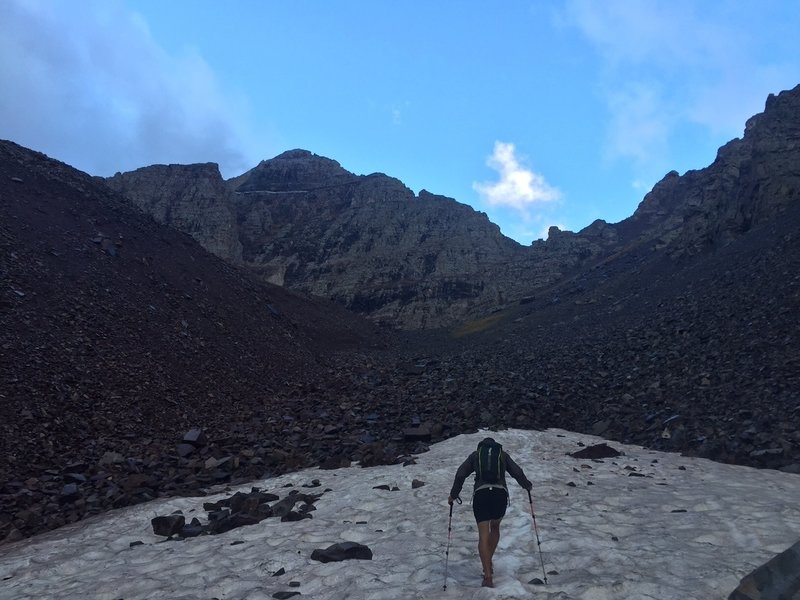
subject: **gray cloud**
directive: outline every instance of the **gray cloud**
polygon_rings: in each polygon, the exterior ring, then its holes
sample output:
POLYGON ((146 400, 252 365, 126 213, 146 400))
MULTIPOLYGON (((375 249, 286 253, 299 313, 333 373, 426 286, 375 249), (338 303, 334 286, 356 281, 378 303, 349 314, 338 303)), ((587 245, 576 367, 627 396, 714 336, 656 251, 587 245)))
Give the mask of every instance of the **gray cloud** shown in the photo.
POLYGON ((244 98, 225 93, 204 59, 187 49, 178 56, 168 54, 154 41, 142 19, 114 0, 48 1, 6 0, 0 4, 0 126, 0 136, 45 153, 97 176, 156 163, 218 162, 225 176, 236 175, 253 165, 253 159, 244 153, 249 133, 245 121, 248 107, 244 98))

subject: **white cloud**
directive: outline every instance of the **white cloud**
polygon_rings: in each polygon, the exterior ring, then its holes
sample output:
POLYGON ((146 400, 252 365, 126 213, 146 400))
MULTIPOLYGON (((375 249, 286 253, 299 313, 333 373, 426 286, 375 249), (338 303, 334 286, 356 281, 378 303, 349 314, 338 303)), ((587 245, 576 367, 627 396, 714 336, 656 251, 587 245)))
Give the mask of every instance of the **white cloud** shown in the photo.
POLYGON ((629 0, 571 0, 566 4, 565 21, 573 23, 596 49, 601 60, 598 83, 610 111, 607 154, 614 158, 632 158, 637 161, 669 162, 670 139, 679 127, 687 125, 699 126, 709 134, 727 139, 740 135, 747 118, 762 110, 767 95, 794 86, 800 76, 800 56, 792 50, 786 35, 772 35, 770 30, 787 25, 782 10, 792 12, 788 2, 784 9, 763 6, 759 3, 698 3, 692 0, 634 2, 629 0), (776 62, 776 56, 797 56, 793 61, 776 62), (781 52, 774 51, 772 44, 783 45, 781 52))
POLYGON ((473 183, 473 189, 479 193, 484 202, 492 206, 507 206, 515 209, 524 215, 529 215, 529 209, 534 205, 559 199, 561 195, 559 190, 549 185, 542 176, 523 166, 515 155, 516 150, 514 144, 497 141, 494 146, 493 154, 487 159, 487 165, 498 172, 500 178, 497 182, 473 183))
POLYGON ((674 118, 666 107, 657 87, 640 84, 631 84, 608 95, 607 99, 611 112, 611 116, 606 153, 609 158, 613 159, 630 157, 642 164, 649 162, 655 156, 663 156, 666 152, 670 131, 674 118))
POLYGON ((115 0, 60 1, 6 0, 0 4, 0 89, 0 136, 44 152, 93 174, 105 175, 158 162, 219 162, 224 173, 237 174, 253 164, 242 152, 248 129, 243 120, 247 112, 246 101, 223 92, 214 72, 199 54, 187 49, 179 55, 170 55, 153 40, 144 21, 115 0))

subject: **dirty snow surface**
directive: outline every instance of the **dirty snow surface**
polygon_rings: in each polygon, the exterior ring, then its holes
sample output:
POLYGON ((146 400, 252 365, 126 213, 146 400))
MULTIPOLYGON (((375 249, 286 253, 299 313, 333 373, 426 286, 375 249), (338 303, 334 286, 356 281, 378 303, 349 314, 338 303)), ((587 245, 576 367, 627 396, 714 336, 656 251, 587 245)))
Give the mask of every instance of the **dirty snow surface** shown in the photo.
POLYGON ((506 431, 463 435, 435 445, 412 465, 303 471, 211 493, 208 497, 163 499, 105 514, 32 539, 0 547, 0 598, 189 599, 269 599, 293 591, 298 599, 520 598, 601 600, 614 599, 724 599, 738 584, 740 578, 800 538, 800 476, 721 464, 612 443, 624 456, 599 460, 576 459, 566 455, 603 440, 567 431, 506 431), (543 574, 527 493, 509 477, 511 497, 494 563, 495 589, 480 588, 481 568, 477 553, 477 532, 470 507, 471 477, 463 487, 464 504, 454 506, 445 592, 445 551, 448 541, 448 493, 456 468, 487 433, 501 443, 534 483, 534 508, 544 564, 543 574), (181 510, 187 519, 207 517, 202 505, 255 486, 283 497, 294 488, 303 493, 322 493, 311 519, 289 523, 272 518, 222 534, 168 541, 153 534, 150 519, 181 510), (310 559, 312 550, 345 541, 359 542, 371 548, 374 558, 324 564, 310 559), (547 574, 547 585, 530 582, 547 574), (316 479, 321 485, 312 489, 304 487, 316 479), (381 485, 400 488, 396 491, 373 488, 381 485), (414 478, 425 483, 413 490, 414 478))

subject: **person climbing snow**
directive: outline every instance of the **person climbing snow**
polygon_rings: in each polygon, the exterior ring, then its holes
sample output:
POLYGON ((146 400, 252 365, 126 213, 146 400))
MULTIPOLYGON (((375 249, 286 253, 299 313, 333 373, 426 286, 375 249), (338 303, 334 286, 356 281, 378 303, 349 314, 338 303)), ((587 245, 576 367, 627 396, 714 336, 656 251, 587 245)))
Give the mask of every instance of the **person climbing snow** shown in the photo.
POLYGON ((448 500, 450 506, 458 498, 465 480, 471 473, 475 473, 473 500, 473 512, 477 523, 479 536, 478 547, 483 570, 482 587, 493 587, 493 576, 492 559, 500 539, 500 523, 505 514, 508 502, 508 490, 505 477, 507 471, 525 490, 532 490, 532 484, 526 477, 523 471, 493 438, 488 437, 480 442, 477 449, 458 467, 448 500))

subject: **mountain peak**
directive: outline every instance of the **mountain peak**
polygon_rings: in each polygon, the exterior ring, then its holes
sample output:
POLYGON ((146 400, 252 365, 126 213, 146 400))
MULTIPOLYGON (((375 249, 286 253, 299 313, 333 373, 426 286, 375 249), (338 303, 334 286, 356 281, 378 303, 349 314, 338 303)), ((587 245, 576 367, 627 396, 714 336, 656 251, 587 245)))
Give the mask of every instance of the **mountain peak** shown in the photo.
POLYGON ((357 176, 341 167, 338 162, 303 149, 292 149, 270 159, 262 161, 254 168, 237 179, 242 182, 235 190, 241 192, 289 192, 308 191, 312 189, 353 182, 357 176))
POLYGON ((298 148, 298 149, 287 150, 271 160, 284 159, 286 160, 291 159, 297 159, 310 158, 316 156, 315 154, 308 150, 298 148))

